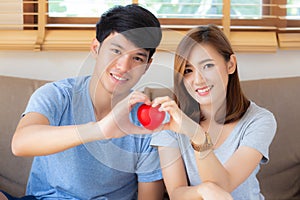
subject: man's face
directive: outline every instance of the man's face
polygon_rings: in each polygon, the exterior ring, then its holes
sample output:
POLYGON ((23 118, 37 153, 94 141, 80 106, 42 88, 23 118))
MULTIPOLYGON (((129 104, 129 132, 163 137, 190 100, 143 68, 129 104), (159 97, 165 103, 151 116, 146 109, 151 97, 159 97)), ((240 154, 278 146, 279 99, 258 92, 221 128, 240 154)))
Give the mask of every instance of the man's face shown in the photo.
POLYGON ((136 84, 147 69, 150 63, 148 62, 149 52, 142 48, 138 48, 130 41, 125 38, 122 34, 118 33, 111 33, 100 45, 95 68, 94 75, 96 75, 101 84, 106 91, 110 93, 120 93, 127 92, 136 84))

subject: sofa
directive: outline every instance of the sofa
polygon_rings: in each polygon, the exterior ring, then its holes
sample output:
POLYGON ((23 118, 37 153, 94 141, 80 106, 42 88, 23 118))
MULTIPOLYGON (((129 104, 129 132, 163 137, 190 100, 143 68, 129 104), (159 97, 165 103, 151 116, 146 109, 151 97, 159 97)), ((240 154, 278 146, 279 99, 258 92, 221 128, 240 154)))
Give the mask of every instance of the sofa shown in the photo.
MULTIPOLYGON (((300 200, 300 152, 299 148, 300 140, 300 104, 298 98, 300 98, 300 77, 292 77, 290 78, 282 78, 242 81, 242 87, 247 97, 258 104, 268 109, 273 112, 278 123, 278 127, 276 135, 270 147, 270 161, 267 165, 262 165, 261 170, 258 175, 261 185, 262 192, 265 196, 267 200, 300 200)), ((1 160, 0 165, 0 190, 3 190, 16 196, 20 196, 24 194, 27 180, 32 160, 32 157, 17 157, 12 154, 11 149, 11 140, 21 114, 24 110, 31 94, 39 87, 48 81, 4 76, 0 76, 0 92, 1 96, 0 101, 0 156, 1 160)), ((163 95, 171 95, 171 90, 167 88, 153 88, 145 87, 144 92, 151 98, 163 95)))

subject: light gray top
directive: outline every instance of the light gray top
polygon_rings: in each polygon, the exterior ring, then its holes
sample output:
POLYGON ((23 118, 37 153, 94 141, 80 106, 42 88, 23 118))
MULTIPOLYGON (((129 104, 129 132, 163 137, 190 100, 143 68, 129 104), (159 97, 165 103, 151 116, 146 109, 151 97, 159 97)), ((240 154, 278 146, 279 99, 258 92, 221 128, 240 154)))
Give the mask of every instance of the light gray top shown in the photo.
MULTIPOLYGON (((267 163, 269 159, 268 155, 269 153, 269 147, 274 137, 277 126, 276 121, 272 113, 265 109, 260 107, 253 102, 252 101, 247 111, 221 146, 214 150, 214 153, 223 165, 240 146, 247 146, 258 150, 263 156, 261 164, 267 163)), ((190 140, 187 136, 170 131, 163 131, 154 134, 152 138, 151 145, 156 146, 165 146, 177 148, 179 147, 184 161, 190 185, 197 185, 201 183, 195 159, 195 155, 190 143, 190 140)), ((261 165, 258 165, 249 177, 231 193, 234 199, 243 200, 259 200, 264 198, 260 191, 259 183, 256 177, 261 165)), ((243 167, 243 163, 240 163, 240 167, 243 167)))

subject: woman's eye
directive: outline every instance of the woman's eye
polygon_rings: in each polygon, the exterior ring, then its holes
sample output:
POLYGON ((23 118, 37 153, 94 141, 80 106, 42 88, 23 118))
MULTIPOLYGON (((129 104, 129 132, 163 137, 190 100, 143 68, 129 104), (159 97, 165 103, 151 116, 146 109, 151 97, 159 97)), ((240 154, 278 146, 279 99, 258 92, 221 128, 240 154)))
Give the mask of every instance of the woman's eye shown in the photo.
POLYGON ((203 66, 203 70, 208 69, 214 67, 214 64, 206 64, 203 66))
POLYGON ((187 74, 192 72, 192 70, 188 68, 189 69, 185 69, 184 72, 184 74, 187 74))

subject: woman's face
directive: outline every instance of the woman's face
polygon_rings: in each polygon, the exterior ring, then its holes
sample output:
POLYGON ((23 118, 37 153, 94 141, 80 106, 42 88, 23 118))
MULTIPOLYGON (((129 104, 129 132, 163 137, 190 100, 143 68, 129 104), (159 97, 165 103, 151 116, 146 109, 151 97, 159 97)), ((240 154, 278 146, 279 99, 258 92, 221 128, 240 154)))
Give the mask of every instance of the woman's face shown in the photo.
POLYGON ((221 54, 218 53, 211 45, 205 44, 197 44, 192 48, 190 53, 188 57, 183 76, 184 78, 184 84, 189 94, 202 106, 221 103, 225 101, 226 97, 226 90, 228 83, 228 75, 234 72, 236 68, 236 64, 234 55, 232 55, 230 61, 226 62, 221 54))

